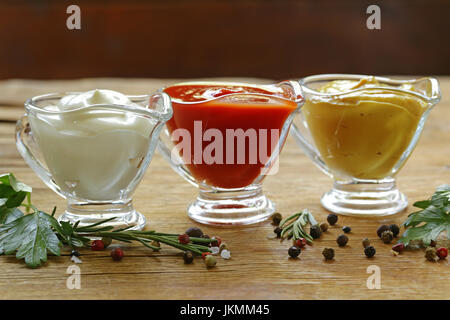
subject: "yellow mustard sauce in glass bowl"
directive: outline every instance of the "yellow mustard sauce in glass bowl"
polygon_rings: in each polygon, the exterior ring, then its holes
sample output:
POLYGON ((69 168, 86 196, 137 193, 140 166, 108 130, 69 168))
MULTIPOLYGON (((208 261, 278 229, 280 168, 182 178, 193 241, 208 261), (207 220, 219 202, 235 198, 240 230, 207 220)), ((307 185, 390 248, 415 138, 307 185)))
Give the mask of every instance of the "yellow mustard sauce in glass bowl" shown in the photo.
MULTIPOLYGON (((386 90, 380 89, 355 92, 329 99, 308 99, 303 108, 303 113, 315 144, 325 163, 336 178, 354 177, 360 179, 378 180, 389 176, 402 155, 410 144, 422 115, 428 109, 428 104, 425 100, 407 93, 388 91, 388 86, 381 84, 373 76, 359 80, 338 80, 330 82, 317 90, 322 93, 334 94, 362 88, 379 87, 386 86, 386 90)), ((414 91, 414 87, 410 85, 401 85, 400 89, 414 91)))

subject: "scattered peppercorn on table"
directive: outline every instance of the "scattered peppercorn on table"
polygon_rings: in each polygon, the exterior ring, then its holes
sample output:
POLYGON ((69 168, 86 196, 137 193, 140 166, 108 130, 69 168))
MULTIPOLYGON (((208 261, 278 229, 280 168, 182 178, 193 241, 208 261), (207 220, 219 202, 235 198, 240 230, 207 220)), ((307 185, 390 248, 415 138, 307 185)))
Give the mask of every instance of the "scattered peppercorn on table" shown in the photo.
MULTIPOLYGON (((141 246, 122 246, 124 255, 121 261, 113 261, 108 250, 101 251, 81 250, 80 289, 68 289, 67 281, 71 274, 70 249, 64 248, 62 256, 50 256, 47 263, 37 269, 31 269, 13 256, 0 256, 0 290, 2 299, 338 299, 426 299, 450 297, 450 276, 448 258, 434 263, 424 259, 424 250, 405 251, 395 257, 391 251, 392 244, 384 244, 378 237, 376 231, 380 224, 401 224, 409 213, 413 212, 412 203, 429 197, 438 185, 450 182, 450 77, 440 77, 443 99, 431 113, 419 143, 405 167, 398 176, 398 187, 409 197, 409 206, 404 212, 388 218, 369 219, 339 216, 337 224, 328 228, 311 246, 306 246, 296 260, 288 257, 288 248, 292 245, 289 240, 281 243, 276 239, 268 239, 274 228, 269 221, 245 228, 218 228, 198 225, 206 234, 220 236, 228 245, 232 254, 229 260, 218 258, 215 268, 207 269, 201 258, 196 258, 192 264, 184 264, 182 252, 163 245, 160 253, 141 246), (335 241, 345 225, 350 227, 347 246, 339 247, 335 241), (376 250, 375 256, 369 259, 365 256, 362 240, 367 237, 376 250), (335 248, 334 260, 325 260, 322 252, 326 247, 335 248), (379 271, 379 290, 374 280, 379 271)), ((60 214, 65 206, 65 201, 44 185, 17 152, 14 137, 15 121, 24 113, 23 102, 29 97, 49 92, 84 91, 96 88, 106 88, 129 94, 151 93, 158 88, 179 81, 175 79, 81 79, 83 80, 51 81, 12 80, 0 82, 0 173, 13 172, 18 179, 33 187, 32 201, 37 207, 48 212, 56 205, 60 214)), ((161 232, 182 233, 188 228, 196 224, 186 216, 186 207, 196 196, 197 190, 176 174, 159 154, 155 154, 146 175, 134 195, 135 208, 147 217, 149 229, 161 232)), ((312 212, 319 223, 325 222, 328 212, 321 207, 319 201, 321 195, 330 188, 331 180, 317 169, 289 137, 280 158, 280 168, 277 175, 267 177, 264 187, 266 193, 276 204, 279 212, 286 216, 306 208, 312 212)), ((258 81, 254 79, 230 79, 242 81, 258 81)))

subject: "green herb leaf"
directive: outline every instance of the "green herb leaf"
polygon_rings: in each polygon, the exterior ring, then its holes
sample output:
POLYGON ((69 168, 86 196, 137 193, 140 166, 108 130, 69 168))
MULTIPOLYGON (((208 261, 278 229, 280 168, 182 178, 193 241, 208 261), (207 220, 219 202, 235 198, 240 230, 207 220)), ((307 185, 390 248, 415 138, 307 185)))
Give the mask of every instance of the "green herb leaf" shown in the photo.
POLYGON ((20 206, 25 198, 32 192, 32 188, 27 185, 23 183, 18 181, 12 173, 0 175, 0 206, 5 206, 8 208, 14 208, 20 206))
POLYGON ((24 215, 20 209, 16 208, 8 208, 5 206, 1 206, 0 209, 0 224, 6 224, 15 220, 23 216, 24 215))
POLYGON ((425 245, 429 245, 432 240, 436 240, 441 233, 445 231, 447 232, 447 238, 450 239, 450 185, 441 185, 436 190, 431 199, 417 202, 413 205, 423 209, 409 215, 403 225, 406 229, 399 241, 407 245, 412 241, 421 240, 425 245))
POLYGON ((0 254, 13 254, 15 251, 17 259, 24 259, 26 264, 31 268, 35 268, 41 265, 41 263, 47 261, 47 251, 60 256, 60 242, 51 225, 57 224, 56 219, 42 211, 35 211, 33 214, 26 215, 0 226, 0 254))

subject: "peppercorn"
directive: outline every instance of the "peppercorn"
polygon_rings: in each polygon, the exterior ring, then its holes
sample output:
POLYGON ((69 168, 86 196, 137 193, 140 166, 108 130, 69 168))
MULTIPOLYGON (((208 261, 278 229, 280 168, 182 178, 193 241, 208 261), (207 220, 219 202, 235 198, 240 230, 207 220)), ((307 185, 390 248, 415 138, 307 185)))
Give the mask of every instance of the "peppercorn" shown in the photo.
POLYGON ((282 220, 282 215, 279 213, 277 212, 272 215, 272 224, 276 226, 278 226, 282 220))
POLYGON ((124 255, 123 250, 120 248, 114 248, 111 252, 110 254, 113 260, 118 261, 122 260, 122 259, 124 255))
POLYGON ((228 247, 226 243, 224 242, 222 242, 219 248, 219 253, 226 249, 228 249, 228 247))
POLYGON ((341 247, 345 246, 346 245, 348 241, 348 237, 344 234, 342 234, 338 236, 336 240, 337 244, 341 247))
POLYGON ((93 240, 91 246, 91 250, 96 251, 100 251, 104 250, 105 247, 103 242, 101 241, 103 240, 93 240))
POLYGON ((364 250, 365 255, 369 258, 373 257, 375 255, 376 251, 374 247, 372 246, 367 246, 364 250))
POLYGON ((347 226, 345 226, 342 228, 343 232, 348 233, 351 231, 351 227, 347 226))
POLYGON ((300 248, 296 246, 293 246, 289 248, 288 251, 289 256, 293 258, 297 258, 300 254, 301 253, 301 249, 300 248))
POLYGON ((445 259, 448 255, 448 249, 444 247, 441 247, 436 250, 437 252, 438 257, 441 259, 445 259))
POLYGON ((400 253, 405 249, 405 245, 402 243, 399 243, 395 244, 393 247, 392 245, 392 250, 396 252, 400 253))
POLYGON ((108 237, 104 237, 101 239, 103 243, 105 248, 107 248, 110 244, 111 246, 112 240, 112 238, 108 237))
POLYGON ((335 225, 338 220, 338 216, 335 214, 332 213, 327 216, 327 220, 330 225, 335 225))
POLYGON ((322 230, 321 229, 318 225, 313 225, 315 226, 311 226, 310 230, 310 234, 313 239, 317 239, 320 238, 321 234, 322 234, 322 230))
POLYGON ((190 242, 190 238, 189 235, 185 234, 180 234, 178 237, 178 239, 179 243, 183 244, 187 244, 190 242))
POLYGON ((184 232, 190 237, 195 237, 197 238, 202 237, 203 233, 201 229, 197 227, 190 227, 184 232))
POLYGON ((205 256, 211 255, 211 252, 207 251, 209 252, 203 252, 202 255, 202 259, 205 259, 207 257, 205 256))
POLYGON ((394 237, 397 237, 399 233, 400 229, 398 225, 394 224, 391 224, 389 227, 389 229, 393 234, 394 237))
POLYGON ((392 231, 388 230, 387 230, 383 232, 381 236, 382 241, 386 244, 387 244, 391 243, 394 237, 392 231))
POLYGON ((389 230, 389 226, 385 225, 381 225, 377 230, 377 234, 380 239, 382 234, 382 233, 387 230, 389 230))
POLYGON ((194 258, 193 253, 191 251, 187 250, 188 251, 185 251, 183 255, 183 259, 185 264, 191 264, 193 262, 194 258))
POLYGON ((332 260, 334 257, 335 253, 333 248, 324 248, 323 252, 322 250, 322 255, 324 256, 326 260, 332 260))
POLYGON ((432 247, 436 247, 437 243, 435 240, 431 240, 430 242, 430 246, 432 247))
POLYGON ((79 251, 75 250, 72 250, 70 256, 74 256, 79 257, 81 255, 79 251))
MULTIPOLYGON (((160 246, 161 246, 159 241, 153 240, 150 244, 155 247, 160 248, 160 246)), ((153 251, 158 251, 157 249, 153 249, 153 251)))
POLYGON ((216 257, 212 255, 207 255, 205 258, 205 266, 206 264, 207 268, 211 268, 215 266, 217 262, 216 257))
POLYGON ((362 244, 365 249, 367 246, 370 246, 370 240, 368 238, 364 238, 362 241, 362 244))
POLYGON ((302 238, 300 238, 298 239, 293 241, 293 245, 298 247, 300 248, 304 248, 307 242, 306 239, 302 238))
POLYGON ((320 227, 322 232, 326 232, 327 231, 329 226, 328 223, 324 223, 326 222, 322 223, 321 222, 320 227))
POLYGON ((436 261, 437 256, 437 252, 436 248, 432 247, 427 247, 425 251, 425 258, 430 261, 436 261))
POLYGON ((213 236, 211 239, 213 240, 210 244, 211 247, 215 246, 219 247, 222 242, 222 239, 221 238, 217 236, 213 236))
POLYGON ((274 233, 278 236, 276 237, 279 238, 281 237, 282 229, 283 228, 277 227, 274 229, 274 233))

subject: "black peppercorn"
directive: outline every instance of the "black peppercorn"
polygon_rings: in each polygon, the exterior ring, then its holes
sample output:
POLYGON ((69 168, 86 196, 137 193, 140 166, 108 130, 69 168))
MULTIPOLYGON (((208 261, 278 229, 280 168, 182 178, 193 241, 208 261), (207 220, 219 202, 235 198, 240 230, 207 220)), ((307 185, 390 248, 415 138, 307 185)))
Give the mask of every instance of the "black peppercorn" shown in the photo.
POLYGON ((323 249, 322 253, 326 260, 332 260, 334 257, 335 253, 333 248, 324 248, 324 251, 323 249))
POLYGON ((342 228, 343 232, 348 233, 351 231, 351 227, 347 226, 345 226, 342 228))
POLYGON ((279 213, 277 212, 272 215, 272 224, 276 226, 278 226, 282 220, 282 215, 279 213))
POLYGON ((378 237, 382 238, 381 237, 382 233, 387 230, 389 230, 389 226, 385 225, 382 225, 377 229, 377 233, 378 237))
POLYGON ((79 251, 75 250, 72 250, 70 256, 74 256, 79 257, 81 255, 79 251))
POLYGON ((322 230, 321 230, 320 226, 316 225, 312 226, 311 226, 310 230, 310 234, 313 239, 317 239, 320 238, 321 234, 322 234, 322 230))
POLYGON ((293 246, 289 248, 288 251, 289 256, 293 258, 297 258, 300 254, 301 253, 301 249, 300 248, 296 246, 293 246))
POLYGON ((327 218, 327 220, 330 225, 334 225, 338 220, 338 216, 335 214, 329 214, 327 218))
POLYGON ((201 229, 197 227, 190 227, 192 228, 188 228, 185 232, 189 237, 198 237, 196 238, 202 237, 203 233, 201 229))
POLYGON ((392 231, 388 230, 387 230, 383 232, 381 236, 382 241, 386 244, 387 244, 391 243, 394 237, 392 231))
POLYGON ((191 264, 193 262, 194 256, 193 258, 193 253, 191 251, 187 250, 188 251, 185 251, 183 255, 183 259, 185 264, 191 264))
POLYGON ((373 257, 375 255, 376 251, 374 247, 372 246, 367 246, 364 250, 365 255, 369 258, 373 257))
POLYGON ((346 245, 348 241, 348 237, 346 235, 342 234, 338 236, 336 240, 337 244, 341 247, 342 247, 346 245))
POLYGON ((277 227, 274 229, 274 233, 278 236, 276 237, 279 238, 281 237, 282 229, 283 228, 277 227))
POLYGON ((396 236, 398 235, 400 230, 398 225, 394 224, 391 224, 389 227, 389 229, 393 234, 394 237, 398 237, 396 236))

